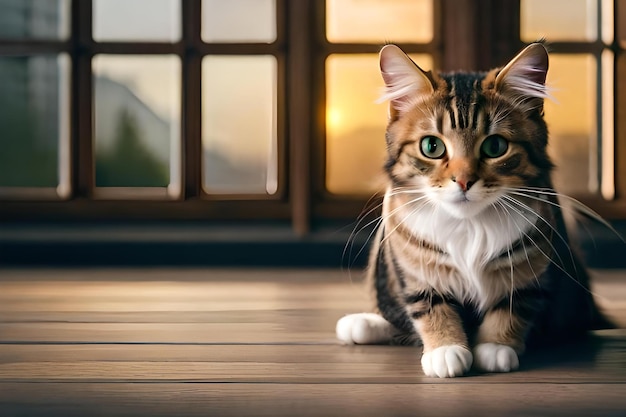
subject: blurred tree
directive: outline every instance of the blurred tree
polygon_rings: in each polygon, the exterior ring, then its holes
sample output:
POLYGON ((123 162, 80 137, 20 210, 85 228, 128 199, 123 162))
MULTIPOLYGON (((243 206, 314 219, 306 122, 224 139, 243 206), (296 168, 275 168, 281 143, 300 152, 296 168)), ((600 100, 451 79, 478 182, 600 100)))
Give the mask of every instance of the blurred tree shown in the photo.
POLYGON ((32 109, 23 102, 22 97, 15 97, 3 96, 0 102, 0 124, 2 131, 0 138, 0 186, 19 187, 54 187, 58 185, 58 153, 56 147, 45 147, 37 136, 38 119, 32 109))
POLYGON ((141 141, 141 132, 135 119, 126 108, 120 112, 114 140, 111 149, 98 155, 96 159, 96 185, 103 187, 111 186, 118 187, 166 187, 169 183, 168 167, 153 156, 141 141))

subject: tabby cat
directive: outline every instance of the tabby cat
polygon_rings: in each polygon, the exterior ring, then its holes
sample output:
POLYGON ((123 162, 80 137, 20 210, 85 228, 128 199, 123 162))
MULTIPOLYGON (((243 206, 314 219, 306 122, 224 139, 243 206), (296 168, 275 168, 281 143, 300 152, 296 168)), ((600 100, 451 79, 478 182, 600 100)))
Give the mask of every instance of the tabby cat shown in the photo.
POLYGON ((386 133, 388 187, 383 200, 382 215, 369 260, 368 277, 375 294, 377 313, 350 314, 340 319, 335 330, 339 340, 350 345, 396 342, 423 344, 422 367, 426 376, 459 377, 472 369, 488 372, 508 372, 519 368, 519 356, 528 346, 570 339, 608 324, 599 312, 588 289, 588 275, 570 248, 561 207, 550 178, 553 166, 547 153, 548 131, 543 116, 543 101, 549 96, 545 81, 548 68, 548 53, 542 43, 530 44, 505 66, 488 72, 435 74, 421 70, 397 45, 386 45, 380 52, 380 69, 387 89, 382 100, 390 100, 389 121, 386 133))

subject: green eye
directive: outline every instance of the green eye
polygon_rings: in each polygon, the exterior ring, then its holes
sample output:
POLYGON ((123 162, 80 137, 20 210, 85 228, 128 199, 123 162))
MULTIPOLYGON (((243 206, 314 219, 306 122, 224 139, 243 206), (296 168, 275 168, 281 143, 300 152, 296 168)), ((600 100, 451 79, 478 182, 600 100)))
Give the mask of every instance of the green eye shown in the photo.
POLYGON ((443 142, 440 138, 433 136, 427 136, 421 139, 421 150, 424 156, 433 159, 438 159, 442 157, 445 153, 445 146, 443 142))
POLYGON ((501 136, 497 135, 493 135, 486 138, 483 142, 481 146, 481 152, 483 156, 490 158, 496 158, 501 156, 505 154, 508 149, 508 141, 501 136))

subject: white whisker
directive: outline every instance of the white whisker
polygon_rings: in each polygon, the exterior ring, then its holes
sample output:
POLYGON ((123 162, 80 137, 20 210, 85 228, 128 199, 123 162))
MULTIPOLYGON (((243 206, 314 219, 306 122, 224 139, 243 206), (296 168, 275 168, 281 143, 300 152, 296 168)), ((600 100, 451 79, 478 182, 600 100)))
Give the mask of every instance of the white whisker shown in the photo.
POLYGON ((384 204, 381 202, 368 209, 368 207, 379 195, 378 193, 374 193, 368 200, 365 205, 365 207, 357 219, 356 223, 343 249, 341 260, 342 269, 343 269, 344 261, 348 256, 348 272, 350 280, 352 282, 351 272, 352 264, 350 261, 351 257, 355 262, 363 251, 367 246, 372 237, 379 225, 380 216, 378 216, 373 220, 362 226, 361 225, 366 218, 380 208, 384 204), (376 222, 378 222, 362 245, 357 255, 352 258, 352 255, 356 238, 360 232, 366 229, 376 222))
MULTIPOLYGON (((512 256, 513 248, 513 242, 509 241, 507 245, 507 256, 509 261, 510 271, 510 281, 511 287, 509 293, 509 313, 512 320, 513 317, 513 295, 515 290, 514 277, 514 268, 512 256)), ((504 229, 505 227, 504 219, 503 218, 498 210, 498 206, 503 207, 504 211, 508 213, 505 206, 500 202, 496 202, 491 205, 497 215, 500 222, 501 228, 504 229)), ((517 229, 521 231, 516 224, 517 229)))
POLYGON ((599 214, 578 200, 572 197, 549 188, 525 187, 520 187, 516 188, 504 188, 504 190, 511 194, 515 194, 546 203, 563 210, 567 208, 557 202, 543 199, 531 194, 550 196, 567 200, 575 210, 575 213, 582 214, 598 222, 604 226, 617 236, 622 242, 626 243, 625 238, 608 222, 599 214))
MULTIPOLYGON (((424 205, 419 205, 414 208, 400 221, 397 224, 391 231, 385 231, 385 235, 380 243, 382 244, 389 239, 390 236, 409 218, 413 216, 418 212, 424 208, 424 205)), ((427 197, 423 195, 419 197, 409 201, 397 207, 384 217, 384 222, 396 213, 402 210, 408 206, 414 204, 423 200, 427 198, 427 197)))
MULTIPOLYGON (((538 243, 527 234, 525 232, 525 236, 533 245, 545 258, 556 266, 562 271, 567 274, 573 279, 575 279, 564 269, 564 265, 560 265, 552 260, 552 258, 540 247, 538 243)), ((556 249, 549 238, 533 223, 526 219, 540 234, 545 240, 548 244, 554 254, 559 258, 558 260, 563 264, 562 260, 556 249)), ((523 213, 516 208, 509 202, 505 201, 500 202, 524 218, 523 213)))
MULTIPOLYGON (((569 240, 561 234, 552 224, 549 220, 540 215, 536 210, 534 210, 528 205, 519 200, 506 195, 503 198, 513 203, 518 205, 521 209, 526 210, 534 214, 540 220, 549 227, 552 232, 556 234, 556 235, 567 248, 574 268, 574 272, 576 272, 574 256, 570 248, 569 240)), ((548 237, 537 227, 535 228, 542 236, 547 242, 550 242, 550 246, 552 250, 558 258, 558 259, 565 268, 564 262, 560 255, 552 243, 552 239, 548 237)))

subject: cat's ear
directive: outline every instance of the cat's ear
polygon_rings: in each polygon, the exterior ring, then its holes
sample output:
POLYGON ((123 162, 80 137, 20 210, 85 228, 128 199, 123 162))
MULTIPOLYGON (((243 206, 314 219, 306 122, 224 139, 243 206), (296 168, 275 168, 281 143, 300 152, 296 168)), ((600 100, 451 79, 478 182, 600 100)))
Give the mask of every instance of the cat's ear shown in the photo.
POLYGON ((541 106, 544 99, 550 97, 548 90, 545 84, 549 63, 548 54, 545 46, 541 43, 533 43, 528 46, 509 62, 497 75, 495 81, 495 89, 502 94, 512 96, 520 103, 533 103, 532 107, 541 106))
POLYGON ((434 92, 433 84, 424 71, 411 60, 400 48, 395 45, 390 44, 383 47, 380 52, 380 68, 382 76, 386 86, 385 91, 379 101, 390 100, 390 119, 397 119, 398 113, 402 113, 408 110, 423 96, 434 92))

